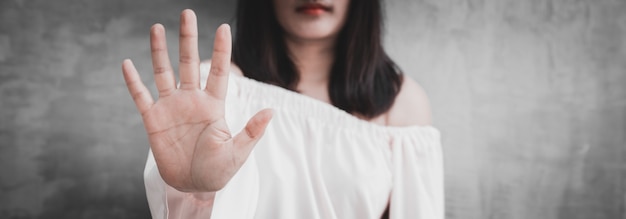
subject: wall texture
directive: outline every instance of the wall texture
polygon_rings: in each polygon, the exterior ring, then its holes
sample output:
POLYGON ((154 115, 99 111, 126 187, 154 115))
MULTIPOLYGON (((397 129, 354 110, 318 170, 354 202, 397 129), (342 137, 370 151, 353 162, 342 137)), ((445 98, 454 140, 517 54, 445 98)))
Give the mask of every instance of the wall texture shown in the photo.
MULTIPOLYGON (((387 2, 387 50, 407 73, 424 86, 432 101, 436 125, 443 132, 446 161, 447 218, 548 219, 626 218, 626 0, 391 0, 387 2)), ((154 92, 149 56, 148 30, 151 23, 160 22, 166 25, 173 58, 176 54, 178 15, 183 8, 195 8, 200 20, 201 56, 208 59, 214 30, 221 22, 231 22, 234 3, 228 0, 204 1, 44 0, 0 0, 0 218, 149 218, 143 187, 142 172, 148 147, 141 121, 127 92, 120 71, 121 60, 131 57, 143 74, 144 80, 154 92)))
POLYGON ((436 125, 443 131, 446 162, 447 215, 451 218, 540 218, 553 219, 626 218, 626 0, 412 0, 408 1, 389 1, 388 49, 409 74, 413 75, 426 89, 433 104, 436 125))

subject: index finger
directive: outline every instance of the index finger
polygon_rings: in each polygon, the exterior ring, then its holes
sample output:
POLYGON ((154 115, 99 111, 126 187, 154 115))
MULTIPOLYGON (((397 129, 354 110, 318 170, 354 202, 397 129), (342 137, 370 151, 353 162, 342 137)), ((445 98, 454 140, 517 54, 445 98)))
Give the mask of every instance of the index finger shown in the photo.
POLYGON ((213 55, 211 61, 211 65, 209 75, 207 79, 207 85, 205 89, 209 94, 218 99, 224 99, 226 95, 228 83, 228 79, 230 70, 231 56, 232 44, 230 28, 229 24, 223 24, 217 29, 213 49, 213 55))

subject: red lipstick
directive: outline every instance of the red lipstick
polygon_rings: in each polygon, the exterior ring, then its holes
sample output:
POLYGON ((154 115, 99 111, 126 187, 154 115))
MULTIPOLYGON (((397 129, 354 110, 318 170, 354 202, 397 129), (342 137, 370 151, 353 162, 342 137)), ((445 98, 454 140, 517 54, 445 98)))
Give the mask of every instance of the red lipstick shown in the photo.
POLYGON ((308 3, 306 4, 305 4, 296 8, 296 11, 299 13, 308 14, 306 15, 311 15, 315 16, 320 15, 325 12, 331 12, 332 10, 332 8, 328 6, 322 4, 316 3, 308 3))

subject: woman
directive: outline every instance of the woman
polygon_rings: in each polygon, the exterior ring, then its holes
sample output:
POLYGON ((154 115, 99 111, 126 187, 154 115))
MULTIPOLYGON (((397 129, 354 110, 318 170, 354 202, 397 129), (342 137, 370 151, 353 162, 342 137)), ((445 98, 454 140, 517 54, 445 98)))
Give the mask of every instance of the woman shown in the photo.
POLYGON ((179 85, 178 89, 166 50, 164 27, 158 23, 151 28, 152 59, 159 99, 155 103, 131 62, 124 60, 123 72, 130 92, 142 116, 152 149, 145 170, 146 188, 151 211, 156 218, 443 218, 443 189, 441 155, 438 131, 430 126, 429 104, 424 93, 414 81, 400 74, 380 46, 381 11, 379 0, 298 1, 294 0, 240 0, 237 12, 237 34, 231 63, 231 37, 228 25, 219 26, 215 37, 213 57, 209 64, 200 64, 198 53, 196 18, 192 11, 186 10, 181 14, 179 85), (230 130, 242 130, 233 137, 230 130), (256 112, 249 121, 244 120, 256 112))

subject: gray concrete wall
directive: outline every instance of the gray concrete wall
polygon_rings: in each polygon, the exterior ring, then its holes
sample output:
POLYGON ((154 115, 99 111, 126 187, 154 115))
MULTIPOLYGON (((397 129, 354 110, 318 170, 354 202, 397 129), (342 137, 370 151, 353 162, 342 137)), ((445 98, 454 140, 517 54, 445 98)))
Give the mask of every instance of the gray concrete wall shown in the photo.
POLYGON ((451 218, 561 218, 565 219, 626 218, 626 1, 620 0, 413 0, 409 1, 389 1, 388 48, 401 65, 424 86, 432 100, 436 124, 443 131, 446 160, 447 215, 451 218))
MULTIPOLYGON (((626 218, 626 2, 622 0, 393 0, 387 2, 387 49, 406 72, 421 83, 431 97, 436 126, 442 130, 446 160, 447 218, 563 218, 626 218)), ((212 33, 219 23, 231 21, 234 3, 227 0, 207 1, 39 0, 2 0, 0 8, 0 218, 149 218, 141 176, 148 146, 141 121, 126 90, 119 68, 122 59, 132 57, 148 85, 154 87, 150 72, 148 30, 151 23, 160 22, 166 25, 173 58, 176 53, 178 15, 183 8, 192 8, 199 14, 203 58, 208 58, 212 40, 212 33)))

